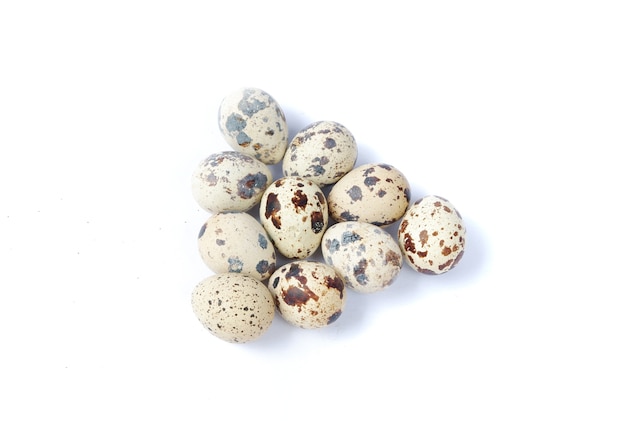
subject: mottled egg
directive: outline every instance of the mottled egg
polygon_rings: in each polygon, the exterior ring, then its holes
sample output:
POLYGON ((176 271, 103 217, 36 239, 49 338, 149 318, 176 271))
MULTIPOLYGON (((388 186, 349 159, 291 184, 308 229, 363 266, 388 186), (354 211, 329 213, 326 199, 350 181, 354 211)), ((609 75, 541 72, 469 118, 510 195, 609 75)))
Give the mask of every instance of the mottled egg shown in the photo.
POLYGON ((378 164, 365 164, 351 170, 334 185, 328 195, 328 203, 330 216, 337 222, 352 221, 368 222, 380 226, 386 226, 400 219, 408 209, 410 198, 410 183, 401 171, 390 165, 380 163, 378 164))
POLYGON ((276 255, 274 247, 264 229, 258 221, 248 213, 237 212, 233 213, 220 213, 212 215, 201 227, 198 238, 198 247, 202 259, 209 268, 216 273, 239 273, 251 276, 258 280, 264 281, 273 273, 276 267, 276 255))
POLYGON ((271 171, 267 165, 248 155, 234 151, 226 151, 210 155, 199 164, 192 176, 192 193, 199 206, 208 211, 214 213, 222 212, 239 211, 245 212, 258 204, 266 188, 273 180, 271 171))
POLYGON ((303 328, 318 328, 326 326, 337 320, 342 313, 345 303, 344 284, 341 278, 332 267, 321 262, 300 260, 288 263, 277 269, 268 282, 268 287, 274 299, 278 312, 288 323, 303 328))
POLYGON ((284 176, 299 176, 310 179, 321 187, 335 183, 343 176, 353 168, 357 158, 357 144, 351 132, 341 124, 331 121, 318 121, 306 127, 296 134, 289 144, 282 163, 283 172, 284 176))
POLYGON ((453 268, 459 261, 463 255, 465 246, 465 238, 466 230, 460 214, 450 202, 440 197, 431 195, 418 200, 410 207, 400 223, 398 231, 398 240, 404 255, 412 268, 422 273, 431 274, 441 274, 453 268))
POLYGON ((218 113, 218 120, 219 128, 227 143, 235 150, 253 156, 265 164, 276 164, 282 159, 288 144, 288 130, 285 116, 281 108, 274 98, 264 91, 256 88, 243 88, 228 94, 221 102, 218 113))
POLYGON ((244 343, 257 339, 271 326, 275 312, 275 305, 271 294, 265 285, 252 277, 238 273, 225 273, 211 276, 200 282, 194 289, 192 293, 192 308, 194 313, 205 328, 218 338, 230 342, 244 343))
POLYGON ((402 267, 403 261, 403 255, 395 238, 382 228, 369 223, 355 221, 353 222, 340 222, 329 227, 323 236, 321 248, 325 263, 332 266, 342 278, 348 287, 358 292, 369 293, 379 291, 389 286, 395 279, 402 267))
POLYGON ((288 258, 304 259, 314 253, 318 248, 328 223, 328 208, 325 196, 319 186, 310 180, 300 177, 282 177, 272 183, 266 190, 261 199, 259 211, 261 223, 280 253, 288 258))

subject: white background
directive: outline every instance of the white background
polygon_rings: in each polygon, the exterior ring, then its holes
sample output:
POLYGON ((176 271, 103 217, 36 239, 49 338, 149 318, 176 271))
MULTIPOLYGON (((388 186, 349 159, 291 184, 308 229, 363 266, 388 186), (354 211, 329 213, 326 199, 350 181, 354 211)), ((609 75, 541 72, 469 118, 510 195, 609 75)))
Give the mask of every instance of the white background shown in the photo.
POLYGON ((626 240, 623 143, 626 139, 626 15, 621 1, 475 1, 399 2, 159 1, 4 1, 0 10, 0 420, 241 419, 246 415, 279 419, 367 418, 441 420, 478 419, 626 419, 626 377, 624 244, 626 240), (335 324, 320 330, 300 330, 287 325, 278 315, 267 333, 256 342, 236 345, 219 341, 201 326, 190 309, 191 288, 210 273, 197 255, 196 236, 208 215, 199 209, 190 193, 190 172, 208 154, 229 149, 216 127, 220 99, 239 86, 256 86, 269 92, 285 110, 291 135, 315 120, 335 120, 347 126, 359 143, 358 163, 382 162, 397 166, 411 181, 413 198, 434 193, 449 199, 464 216, 468 229, 466 254, 454 271, 434 278, 404 268, 389 290, 372 295, 349 294, 345 312, 335 324))

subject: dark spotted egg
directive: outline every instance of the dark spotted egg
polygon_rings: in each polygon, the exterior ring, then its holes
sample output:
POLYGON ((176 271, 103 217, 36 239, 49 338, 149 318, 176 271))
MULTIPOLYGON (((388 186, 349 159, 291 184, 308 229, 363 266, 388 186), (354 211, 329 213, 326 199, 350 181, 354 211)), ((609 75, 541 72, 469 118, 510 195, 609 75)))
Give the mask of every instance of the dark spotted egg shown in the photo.
POLYGON ((323 236, 321 248, 324 261, 335 269, 349 288, 358 292, 369 293, 379 291, 389 286, 395 279, 402 268, 403 256, 399 246, 395 238, 382 228, 369 223, 354 221, 352 222, 340 222, 329 227, 323 236))
POLYGON ((280 253, 287 258, 303 259, 313 254, 318 248, 328 223, 328 208, 326 199, 321 189, 313 181, 300 177, 282 177, 268 186, 261 199, 259 211, 261 223, 280 253))
POLYGON ((324 327, 336 321, 342 313, 346 298, 343 281, 332 267, 321 262, 300 260, 288 263, 277 269, 268 282, 268 287, 273 297, 279 314, 289 323, 298 327, 310 329, 324 327))
POLYGON ((253 156, 266 164, 276 164, 282 159, 288 144, 288 130, 285 116, 281 108, 274 98, 264 91, 256 88, 244 88, 235 91, 223 98, 218 113, 218 120, 219 128, 227 143, 235 150, 253 156))
POLYGON ((350 221, 368 222, 380 226, 387 226, 400 219, 408 208, 410 199, 410 185, 403 173, 391 165, 380 163, 362 165, 349 172, 334 185, 328 195, 329 213, 334 220, 339 222, 350 221))
POLYGON ((226 151, 210 155, 198 165, 192 176, 192 193, 199 206, 211 213, 239 211, 247 211, 259 203, 266 188, 273 180, 271 171, 267 165, 252 157, 243 153, 234 151, 226 151))
POLYGON ((199 252, 204 263, 215 273, 240 273, 251 276, 258 280, 264 281, 273 273, 276 267, 276 255, 274 247, 265 231, 259 222, 248 213, 233 212, 213 214, 202 226, 199 233, 198 242, 199 252))
POLYGON ((257 339, 268 330, 275 314, 275 306, 272 295, 264 284, 249 276, 238 273, 224 273, 210 276, 201 281, 193 290, 191 299, 192 309, 195 315, 204 327, 217 337, 228 342, 243 343, 252 341, 257 339))
POLYGON ((283 172, 284 176, 299 176, 310 179, 322 187, 335 183, 344 175, 353 168, 357 158, 357 146, 354 136, 345 126, 333 121, 318 121, 306 127, 296 134, 289 144, 282 163, 283 172))
POLYGON ((440 197, 431 195, 416 201, 409 209, 401 221, 398 230, 398 240, 402 250, 410 266, 421 273, 432 274, 442 274, 453 268, 460 260, 464 253, 465 245, 466 229, 460 214, 449 201, 440 197))

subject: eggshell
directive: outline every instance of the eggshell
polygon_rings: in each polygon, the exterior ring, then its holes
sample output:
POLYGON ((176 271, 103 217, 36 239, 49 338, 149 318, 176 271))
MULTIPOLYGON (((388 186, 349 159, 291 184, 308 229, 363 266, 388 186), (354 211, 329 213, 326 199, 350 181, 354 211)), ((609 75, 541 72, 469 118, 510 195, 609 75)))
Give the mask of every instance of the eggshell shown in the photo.
POLYGON ((447 200, 438 196, 431 195, 416 201, 409 209, 400 223, 398 230, 398 240, 402 250, 410 266, 421 273, 432 274, 442 274, 455 267, 462 257, 465 249, 466 229, 460 214, 452 204, 447 200))
POLYGON ((223 98, 218 113, 218 122, 219 128, 227 143, 235 150, 252 156, 266 164, 276 164, 282 159, 288 144, 288 132, 286 118, 281 108, 274 98, 261 89, 248 87, 234 91, 223 98))
POLYGON ((345 126, 333 121, 318 121, 306 127, 296 134, 289 144, 282 163, 284 176, 299 176, 310 179, 321 187, 335 183, 343 176, 353 168, 357 158, 357 145, 353 135, 345 126))
POLYGON ((192 193, 195 200, 204 210, 214 213, 222 212, 239 211, 245 212, 258 204, 266 188, 273 180, 271 171, 267 165, 248 155, 234 151, 225 151, 210 155, 199 164, 192 176, 192 193))
POLYGON ((351 221, 367 222, 380 226, 387 226, 400 219, 408 209, 410 198, 410 183, 401 171, 391 165, 380 163, 378 164, 365 164, 353 169, 338 181, 332 188, 328 196, 329 214, 337 222, 351 221))
POLYGON ((210 276, 197 284, 192 293, 192 308, 194 313, 203 326, 218 338, 230 342, 243 343, 255 340, 265 333, 272 323, 275 312, 275 307, 273 298, 267 287, 252 277, 238 273, 225 273, 210 276))
POLYGON ((198 238, 198 245, 201 258, 208 267, 216 273, 224 273, 228 272, 239 273, 251 276, 258 280, 264 281, 272 274, 276 267, 276 256, 274 247, 265 231, 259 222, 248 213, 219 213, 211 216, 201 228, 198 238))
POLYGON ((323 236, 321 248, 325 263, 331 265, 342 278, 349 288, 358 292, 370 293, 382 290, 389 286, 395 279, 402 267, 403 261, 403 255, 395 238, 381 227, 368 223, 356 221, 352 222, 341 222, 329 227, 323 236))
POLYGON ((259 210, 261 223, 273 242, 277 250, 285 257, 303 259, 313 254, 318 248, 328 223, 328 208, 325 196, 320 188, 313 181, 300 177, 283 177, 273 182, 267 189, 262 196, 259 210))
POLYGON ((344 284, 341 278, 332 267, 321 262, 300 260, 286 264, 277 269, 268 282, 270 292, 274 298, 279 314, 289 323, 298 327, 310 329, 324 327, 336 321, 342 313, 345 303, 344 284))

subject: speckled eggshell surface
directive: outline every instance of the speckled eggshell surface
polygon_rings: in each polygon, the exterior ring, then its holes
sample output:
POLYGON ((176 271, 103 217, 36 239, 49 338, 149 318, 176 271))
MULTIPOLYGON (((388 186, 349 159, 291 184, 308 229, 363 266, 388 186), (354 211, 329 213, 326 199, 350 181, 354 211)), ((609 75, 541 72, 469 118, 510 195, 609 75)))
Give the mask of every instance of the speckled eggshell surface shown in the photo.
POLYGON ((408 209, 410 198, 410 184, 404 174, 396 168, 388 164, 381 163, 377 164, 365 164, 353 169, 338 181, 332 188, 328 195, 329 213, 334 220, 339 222, 350 221, 368 222, 380 226, 387 226, 400 219, 408 209))
POLYGON ((282 177, 272 183, 266 190, 261 199, 259 211, 261 223, 280 253, 287 258, 303 259, 313 254, 318 248, 328 224, 328 208, 326 199, 322 191, 315 183, 310 180, 299 177, 282 177))
POLYGON ((218 113, 218 120, 219 128, 227 143, 235 150, 253 156, 266 164, 276 164, 282 159, 288 144, 288 132, 286 118, 281 108, 274 98, 266 92, 257 88, 243 88, 228 94, 222 101, 218 113))
POLYGON ((398 240, 402 250, 410 266, 421 273, 432 274, 442 274, 453 268, 460 260, 463 255, 465 247, 466 229, 460 214, 450 202, 438 196, 431 195, 416 201, 409 209, 400 223, 398 231, 398 240))
POLYGON ((236 273, 226 273, 211 276, 198 283, 192 292, 192 308, 194 313, 203 326, 217 337, 228 342, 244 343, 258 339, 271 325, 275 312, 275 305, 272 296, 267 287, 257 280, 251 277, 236 273))
POLYGON ((344 282, 332 267, 321 262, 300 260, 286 264, 277 269, 268 282, 268 287, 275 301, 278 312, 287 322, 298 327, 309 329, 324 327, 336 321, 342 313, 345 303, 346 295, 344 291, 344 282))
POLYGON ((370 293, 382 290, 391 285, 402 268, 403 256, 399 246, 395 238, 381 227, 368 223, 354 221, 337 223, 328 228, 323 237, 321 247, 324 261, 335 269, 350 289, 364 293, 370 293))
POLYGON ((225 151, 212 154, 202 161, 197 167, 192 176, 192 194, 198 205, 207 211, 213 213, 224 212, 247 211, 258 204, 267 186, 272 182, 273 178, 271 171, 267 165, 248 155, 234 151, 225 151))
POLYGON ((335 183, 344 175, 354 168, 358 152, 357 145, 353 135, 345 126, 333 121, 318 121, 306 127, 296 134, 289 144, 282 163, 284 176, 299 176, 310 179, 321 187, 335 183))
POLYGON ((258 280, 264 281, 272 274, 276 267, 276 255, 274 247, 265 231, 259 222, 248 213, 234 212, 236 213, 220 213, 212 215, 201 227, 198 238, 198 246, 201 257, 205 264, 215 273, 239 273, 251 276, 258 280))

